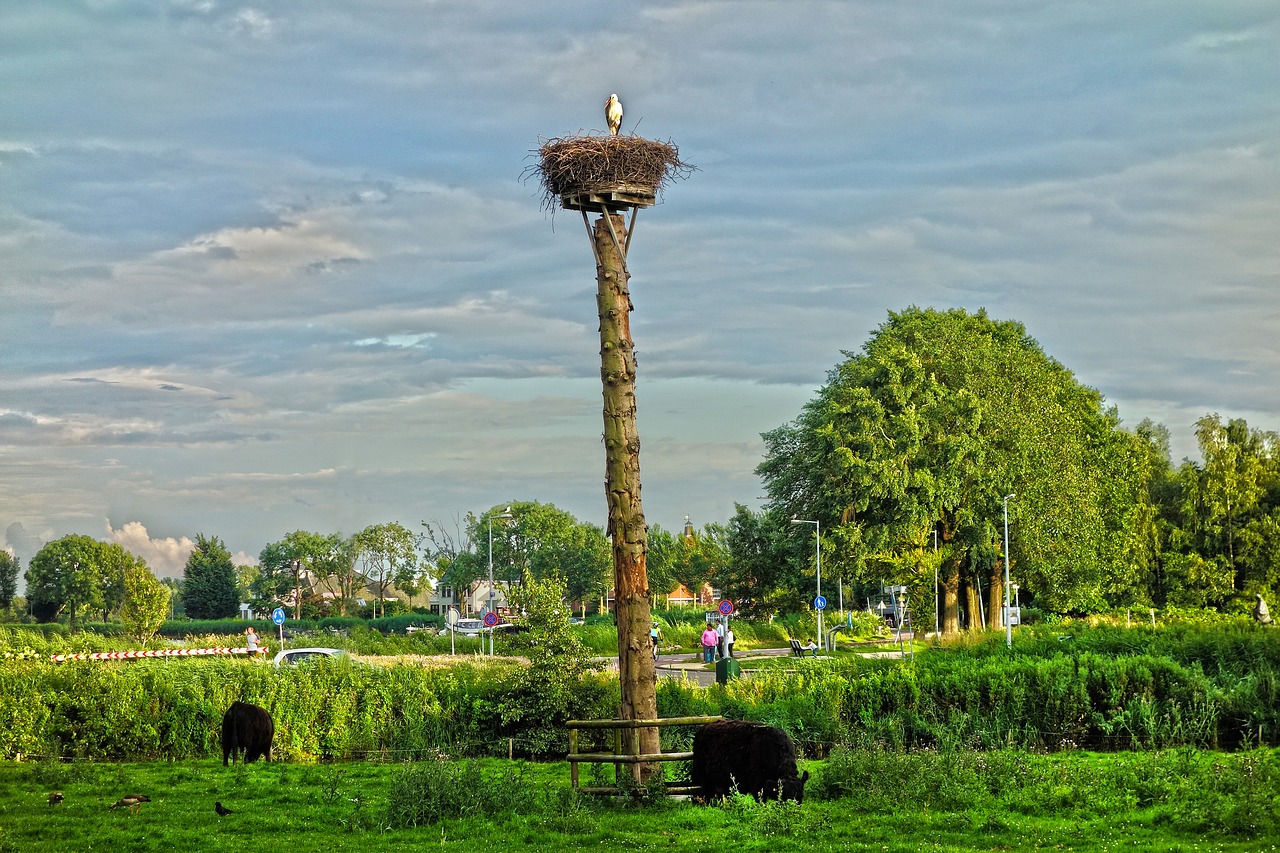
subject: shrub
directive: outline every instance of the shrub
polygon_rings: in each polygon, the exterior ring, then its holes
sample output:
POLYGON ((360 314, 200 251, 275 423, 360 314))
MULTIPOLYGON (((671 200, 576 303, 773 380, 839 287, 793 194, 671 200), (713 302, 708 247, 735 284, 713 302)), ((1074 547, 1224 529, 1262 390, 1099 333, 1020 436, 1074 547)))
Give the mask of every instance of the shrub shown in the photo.
POLYGON ((521 771, 518 767, 497 775, 486 775, 476 761, 458 760, 442 755, 432 760, 405 763, 393 779, 386 814, 386 823, 396 829, 435 824, 445 820, 483 815, 491 818, 500 816, 539 811, 539 798, 532 787, 523 781, 521 771))

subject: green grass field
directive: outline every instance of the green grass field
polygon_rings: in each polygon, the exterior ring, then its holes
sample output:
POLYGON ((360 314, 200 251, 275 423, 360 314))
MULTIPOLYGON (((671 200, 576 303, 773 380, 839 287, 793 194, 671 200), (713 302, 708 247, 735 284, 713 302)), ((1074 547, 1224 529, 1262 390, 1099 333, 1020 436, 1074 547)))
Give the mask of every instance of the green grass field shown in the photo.
POLYGON ((1030 850, 1270 851, 1280 848, 1280 835, 1271 823, 1280 808, 1279 756, 1272 750, 1239 756, 1180 751, 1158 754, 920 754, 912 758, 885 753, 847 756, 839 769, 809 762, 815 776, 805 803, 758 803, 741 796, 713 806, 680 801, 614 802, 573 795, 564 762, 422 762, 439 770, 410 783, 406 765, 365 763, 322 765, 263 763, 225 768, 218 762, 92 763, 30 762, 0 764, 0 853, 77 851, 281 851, 313 853, 353 850, 555 851, 576 849, 694 851, 963 851, 1030 850), (130 792, 151 797, 133 814, 109 805, 130 792), (814 783, 825 774, 835 783, 865 787, 856 793, 814 783), (454 816, 437 819, 422 808, 440 808, 454 816), (221 818, 214 811, 215 800, 234 812, 221 818), (63 792, 62 804, 48 805, 51 791, 63 792))

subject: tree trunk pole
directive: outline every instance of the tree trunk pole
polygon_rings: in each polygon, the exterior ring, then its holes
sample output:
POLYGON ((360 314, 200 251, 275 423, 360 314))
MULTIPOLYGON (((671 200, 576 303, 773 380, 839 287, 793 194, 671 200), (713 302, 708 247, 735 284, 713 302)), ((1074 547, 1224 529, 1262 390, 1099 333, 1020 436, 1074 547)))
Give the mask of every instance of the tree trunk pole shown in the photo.
POLYGON ((958 561, 949 559, 943 566, 941 580, 943 600, 942 619, 942 634, 953 635, 959 632, 959 609, 960 575, 958 561))
POLYGON ((1006 592, 1003 577, 1004 556, 993 564, 988 578, 987 611, 987 627, 992 630, 1000 630, 1004 628, 1003 619, 1004 596, 1006 592))
MULTIPOLYGON (((625 245, 625 217, 606 213, 597 220, 593 234, 597 260, 598 302, 606 469, 605 487, 608 506, 608 527, 614 562, 615 610, 617 625, 622 719, 657 719, 656 672, 650 644, 651 607, 646 565, 647 527, 642 509, 635 393, 636 363, 629 325, 631 306, 626 267, 613 236, 625 245), (613 235, 604 216, 612 216, 613 235)), ((628 739, 643 755, 659 752, 659 731, 655 728, 638 729, 636 739, 628 739)), ((656 763, 632 765, 633 777, 640 782, 648 781, 661 769, 656 763)))

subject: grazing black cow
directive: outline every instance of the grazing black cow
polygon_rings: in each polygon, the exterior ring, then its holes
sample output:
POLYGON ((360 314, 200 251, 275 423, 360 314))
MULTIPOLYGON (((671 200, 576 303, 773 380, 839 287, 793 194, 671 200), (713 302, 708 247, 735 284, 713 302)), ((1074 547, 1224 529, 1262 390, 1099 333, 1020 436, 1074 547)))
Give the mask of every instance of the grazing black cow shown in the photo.
POLYGON ((236 701, 230 707, 223 717, 221 738, 225 767, 229 760, 243 751, 243 763, 251 763, 259 757, 271 761, 271 748, 274 732, 274 723, 268 711, 253 704, 236 701))
POLYGON ((693 784, 700 787, 704 798, 709 799, 727 796, 734 790, 754 796, 758 800, 803 800, 803 790, 810 773, 798 776, 794 743, 783 730, 762 723, 730 720, 709 723, 699 728, 694 738, 691 774, 693 784))

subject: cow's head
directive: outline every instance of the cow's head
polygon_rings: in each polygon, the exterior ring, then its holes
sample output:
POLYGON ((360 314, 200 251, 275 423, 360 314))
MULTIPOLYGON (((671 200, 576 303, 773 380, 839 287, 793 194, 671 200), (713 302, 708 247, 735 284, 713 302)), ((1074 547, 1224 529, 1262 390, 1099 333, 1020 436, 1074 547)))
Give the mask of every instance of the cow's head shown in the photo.
POLYGON ((804 787, 810 776, 809 772, 806 770, 800 777, 781 780, 780 789, 781 800, 793 800, 799 803, 803 803, 804 787))

